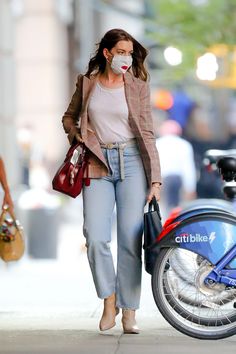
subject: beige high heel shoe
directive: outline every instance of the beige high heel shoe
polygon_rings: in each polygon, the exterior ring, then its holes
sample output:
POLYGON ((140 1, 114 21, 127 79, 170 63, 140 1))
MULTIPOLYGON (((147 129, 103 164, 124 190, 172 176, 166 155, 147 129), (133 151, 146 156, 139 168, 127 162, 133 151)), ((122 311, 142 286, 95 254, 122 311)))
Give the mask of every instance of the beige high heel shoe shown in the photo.
POLYGON ((123 309, 122 312, 122 322, 124 333, 125 334, 139 334, 140 332, 135 319, 135 310, 127 309, 123 309))
POLYGON ((116 324, 115 320, 116 314, 117 316, 119 312, 119 308, 114 304, 116 304, 116 300, 115 293, 112 294, 112 295, 105 299, 104 300, 104 308, 102 316, 99 324, 99 328, 101 331, 105 331, 110 329, 114 327, 116 324))

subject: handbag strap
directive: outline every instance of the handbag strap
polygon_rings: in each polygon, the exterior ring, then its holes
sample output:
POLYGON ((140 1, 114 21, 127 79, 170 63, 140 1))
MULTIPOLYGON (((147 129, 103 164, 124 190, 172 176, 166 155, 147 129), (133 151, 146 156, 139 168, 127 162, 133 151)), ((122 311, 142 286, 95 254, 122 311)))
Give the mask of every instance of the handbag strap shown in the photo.
POLYGON ((159 204, 158 204, 156 199, 154 196, 149 204, 148 212, 149 210, 149 212, 154 211, 156 211, 158 213, 160 220, 161 218, 159 204))
POLYGON ((0 225, 2 225, 2 223, 3 223, 5 219, 6 211, 4 210, 2 210, 0 217, 0 225))
POLYGON ((7 205, 6 205, 4 206, 3 207, 2 212, 0 216, 0 225, 2 225, 5 219, 7 214, 9 214, 11 217, 14 223, 14 226, 18 229, 20 229, 20 225, 14 214, 14 213, 11 212, 7 205))

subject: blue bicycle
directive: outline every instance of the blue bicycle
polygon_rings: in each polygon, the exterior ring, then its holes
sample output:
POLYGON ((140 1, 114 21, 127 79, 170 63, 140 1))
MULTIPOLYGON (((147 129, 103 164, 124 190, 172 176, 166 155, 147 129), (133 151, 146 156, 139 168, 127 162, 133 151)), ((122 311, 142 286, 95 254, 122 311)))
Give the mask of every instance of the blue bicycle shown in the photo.
MULTIPOLYGON (((156 260, 152 275, 152 288, 155 301, 158 308, 166 320, 179 331, 189 336, 201 339, 219 339, 228 337, 236 334, 236 214, 232 210, 228 210, 218 205, 203 205, 172 213, 165 223, 155 242, 151 247, 153 252, 157 254, 156 260)), ((228 182, 236 180, 236 155, 217 157, 217 165, 223 179, 228 182)), ((230 191, 231 195, 236 195, 236 187, 232 185, 230 191)))

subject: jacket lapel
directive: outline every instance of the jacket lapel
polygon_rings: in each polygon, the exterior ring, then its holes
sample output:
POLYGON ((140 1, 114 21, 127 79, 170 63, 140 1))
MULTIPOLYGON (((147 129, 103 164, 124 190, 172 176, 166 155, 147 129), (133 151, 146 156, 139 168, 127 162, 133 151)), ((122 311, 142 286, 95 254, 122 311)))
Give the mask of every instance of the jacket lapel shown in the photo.
POLYGON ((83 98, 83 103, 81 117, 81 131, 82 137, 84 140, 85 144, 91 152, 93 152, 104 164, 108 169, 108 167, 106 161, 103 154, 98 140, 95 133, 91 127, 90 122, 89 124, 88 109, 88 105, 97 82, 98 78, 98 77, 94 75, 90 77, 92 78, 87 78, 85 75, 83 78, 83 88, 82 92, 83 98))
POLYGON ((87 76, 83 76, 82 96, 82 100, 83 104, 82 103, 81 118, 81 132, 84 139, 88 138, 87 137, 88 121, 88 112, 87 112, 89 100, 90 100, 92 93, 95 87, 95 85, 97 81, 96 77, 94 75, 91 79, 86 77, 87 76))
POLYGON ((138 120, 137 113, 137 106, 138 108, 137 101, 139 96, 137 88, 137 85, 135 84, 134 77, 128 72, 124 75, 125 87, 125 94, 128 107, 129 115, 128 119, 129 119, 130 126, 135 136, 136 136, 137 132, 136 125, 136 120, 138 120))
POLYGON ((98 80, 98 76, 96 75, 92 75, 91 78, 84 76, 83 83, 83 106, 84 110, 86 110, 88 106, 88 104, 94 89, 96 84, 98 80))

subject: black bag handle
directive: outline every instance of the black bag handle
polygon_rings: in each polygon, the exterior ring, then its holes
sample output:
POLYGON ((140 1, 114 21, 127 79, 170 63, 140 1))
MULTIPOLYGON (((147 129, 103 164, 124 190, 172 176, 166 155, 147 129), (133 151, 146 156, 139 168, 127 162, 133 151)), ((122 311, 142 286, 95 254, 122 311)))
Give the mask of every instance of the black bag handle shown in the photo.
POLYGON ((149 210, 149 212, 154 211, 156 211, 157 212, 160 219, 161 220, 160 210, 159 205, 157 202, 156 198, 154 196, 149 204, 148 212, 149 210))

